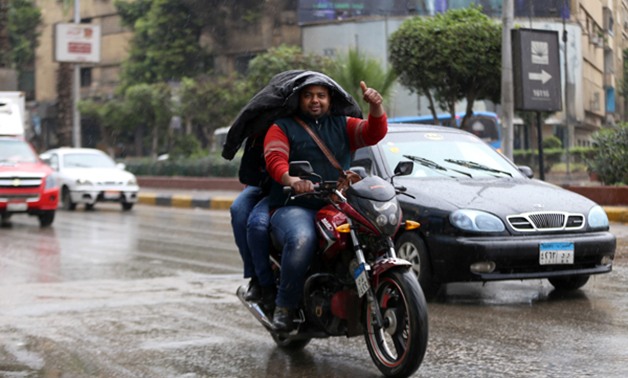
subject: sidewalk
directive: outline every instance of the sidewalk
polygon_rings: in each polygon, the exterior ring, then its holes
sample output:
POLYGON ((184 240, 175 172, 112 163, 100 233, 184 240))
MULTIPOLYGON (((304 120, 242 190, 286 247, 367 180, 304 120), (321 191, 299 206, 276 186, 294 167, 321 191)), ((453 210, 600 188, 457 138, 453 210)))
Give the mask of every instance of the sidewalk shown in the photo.
MULTIPOLYGON (((140 190, 138 202, 142 204, 186 208, 197 208, 219 210, 228 210, 233 201, 239 193, 239 191, 233 190, 199 190, 171 189, 149 188, 140 188, 140 190)), ((607 214, 610 221, 617 222, 628 223, 628 206, 602 206, 607 214)))

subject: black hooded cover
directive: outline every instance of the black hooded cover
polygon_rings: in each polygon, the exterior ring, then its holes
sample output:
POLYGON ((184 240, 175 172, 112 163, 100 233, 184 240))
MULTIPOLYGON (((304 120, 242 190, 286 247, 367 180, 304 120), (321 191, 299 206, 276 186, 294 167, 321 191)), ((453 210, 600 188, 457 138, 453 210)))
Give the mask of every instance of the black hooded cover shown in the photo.
POLYGON ((268 85, 258 92, 240 112, 230 128, 221 155, 226 159, 231 160, 247 137, 251 135, 264 135, 268 129, 276 119, 288 116, 295 113, 298 109, 300 88, 310 85, 323 85, 329 87, 331 91, 331 103, 330 110, 331 114, 362 118, 362 111, 354 98, 332 79, 326 75, 315 71, 291 70, 278 74, 272 78, 268 85))

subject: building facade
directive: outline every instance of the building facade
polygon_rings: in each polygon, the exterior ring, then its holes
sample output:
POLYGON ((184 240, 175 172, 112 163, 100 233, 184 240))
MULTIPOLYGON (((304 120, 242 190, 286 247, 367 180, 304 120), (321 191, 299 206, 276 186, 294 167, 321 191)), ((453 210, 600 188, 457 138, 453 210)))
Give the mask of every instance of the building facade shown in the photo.
MULTIPOLYGON (((213 53, 215 71, 225 73, 237 71, 245 72, 249 61, 257 55, 281 44, 302 46, 304 52, 333 56, 354 48, 380 60, 383 66, 387 66, 387 38, 409 17, 420 15, 429 16, 452 8, 478 4, 493 18, 501 19, 502 1, 452 1, 432 0, 410 1, 376 1, 266 0, 255 22, 247 22, 238 14, 226 23, 225 33, 218 39, 210 31, 213 25, 208 25, 200 43, 213 53)), ((623 120, 626 106, 619 89, 623 79, 623 50, 627 47, 628 15, 628 0, 515 0, 515 25, 522 27, 555 30, 560 34, 563 99, 563 111, 551 115, 544 123, 543 136, 558 135, 567 146, 590 146, 592 133, 607 125, 623 120), (562 36, 565 31, 567 35, 566 54, 562 36)), ((80 21, 101 25, 101 62, 81 65, 81 98, 105 98, 112 96, 118 83, 122 63, 127 57, 132 31, 123 27, 112 0, 80 0, 80 21)), ((56 102, 59 64, 54 61, 54 24, 72 22, 72 9, 64 11, 58 1, 37 0, 43 15, 41 42, 36 55, 35 91, 37 119, 53 128, 56 102)), ((427 102, 398 85, 389 106, 390 116, 427 114, 427 102)), ((522 124, 515 131, 521 139, 530 139, 530 147, 535 147, 534 128, 522 124)), ((477 103, 475 109, 499 112, 499 106, 489 103, 477 103)))

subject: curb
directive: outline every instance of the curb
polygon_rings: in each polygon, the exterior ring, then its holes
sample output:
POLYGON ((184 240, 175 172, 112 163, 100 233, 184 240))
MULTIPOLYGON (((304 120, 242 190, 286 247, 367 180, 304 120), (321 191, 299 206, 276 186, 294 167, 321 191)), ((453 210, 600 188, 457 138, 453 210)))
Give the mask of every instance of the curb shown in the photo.
POLYGON ((225 210, 229 208, 233 202, 234 198, 225 196, 216 196, 208 198, 203 198, 186 195, 175 194, 171 195, 167 195, 152 193, 140 193, 138 195, 138 203, 143 204, 169 207, 188 208, 199 208, 217 210, 225 210))
MULTIPOLYGON (((196 196, 177 194, 167 194, 145 193, 140 192, 138 196, 138 203, 150 205, 185 208, 199 208, 217 210, 228 210, 236 197, 233 196, 216 195, 214 196, 196 196)), ((611 222, 628 223, 628 207, 620 206, 602 206, 611 222)))

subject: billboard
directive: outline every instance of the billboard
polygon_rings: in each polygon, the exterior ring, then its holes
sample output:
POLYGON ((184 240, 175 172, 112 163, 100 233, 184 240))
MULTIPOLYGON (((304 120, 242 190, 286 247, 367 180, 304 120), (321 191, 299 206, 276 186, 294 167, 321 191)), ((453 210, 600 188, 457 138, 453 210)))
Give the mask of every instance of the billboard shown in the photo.
POLYGON ((96 63, 100 62, 100 25, 71 23, 69 24, 55 24, 55 54, 54 59, 58 62, 81 63, 96 63))

